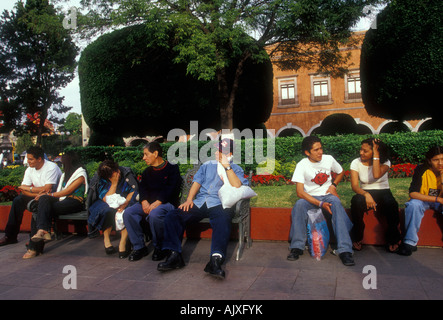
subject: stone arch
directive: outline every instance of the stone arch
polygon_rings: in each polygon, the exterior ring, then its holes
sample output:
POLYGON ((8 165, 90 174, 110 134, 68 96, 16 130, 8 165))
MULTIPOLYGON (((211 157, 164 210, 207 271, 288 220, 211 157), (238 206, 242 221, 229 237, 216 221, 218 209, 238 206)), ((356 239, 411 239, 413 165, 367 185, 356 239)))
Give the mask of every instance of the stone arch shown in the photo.
POLYGON ((384 122, 379 126, 378 133, 385 133, 404 132, 409 132, 413 129, 411 124, 405 121, 401 122, 389 120, 388 120, 384 122))
POLYGON ((435 125, 432 118, 427 118, 423 119, 418 123, 414 129, 414 132, 420 132, 428 130, 432 130, 437 129, 435 126, 435 125))
POLYGON ((364 125, 359 125, 356 121, 351 115, 344 113, 335 113, 328 116, 322 121, 317 125, 312 127, 309 134, 334 135, 339 134, 351 134, 349 133, 359 134, 372 133, 371 129, 364 125))
POLYGON ((367 128, 370 132, 371 134, 375 134, 376 132, 372 125, 369 123, 365 121, 363 121, 357 118, 358 119, 355 119, 356 122, 359 127, 362 128, 362 127, 367 128))
POLYGON ((306 136, 306 135, 303 130, 299 127, 294 125, 291 124, 293 123, 287 123, 287 125, 280 128, 276 134, 277 137, 282 137, 289 136, 293 135, 289 133, 293 132, 291 133, 297 133, 301 134, 302 137, 306 136))

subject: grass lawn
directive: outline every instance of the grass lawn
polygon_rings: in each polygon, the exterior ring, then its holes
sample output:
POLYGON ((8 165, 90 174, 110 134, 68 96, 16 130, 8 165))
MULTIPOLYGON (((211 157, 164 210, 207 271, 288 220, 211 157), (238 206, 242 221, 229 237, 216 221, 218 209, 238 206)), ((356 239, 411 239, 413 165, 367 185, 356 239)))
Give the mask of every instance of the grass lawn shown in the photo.
MULTIPOLYGON (((288 207, 292 208, 298 199, 295 185, 285 185, 283 186, 258 186, 253 188, 257 195, 257 196, 251 199, 251 207, 288 207)), ((412 178, 389 179, 391 190, 398 203, 400 208, 404 208, 405 204, 409 199, 408 191, 412 178)), ((338 185, 337 191, 340 196, 341 202, 345 208, 350 208, 351 198, 356 194, 352 191, 350 182, 343 182, 338 185)))

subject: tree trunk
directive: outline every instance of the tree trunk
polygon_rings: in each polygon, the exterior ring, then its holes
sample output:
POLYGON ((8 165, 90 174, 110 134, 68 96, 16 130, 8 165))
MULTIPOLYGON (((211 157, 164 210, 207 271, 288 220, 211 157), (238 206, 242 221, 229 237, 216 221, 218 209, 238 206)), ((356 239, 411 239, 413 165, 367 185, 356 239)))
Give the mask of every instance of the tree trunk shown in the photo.
POLYGON ((244 63, 250 56, 250 52, 245 52, 239 61, 236 69, 234 77, 232 81, 232 85, 230 87, 228 81, 228 76, 225 68, 222 69, 217 73, 218 89, 220 100, 220 106, 221 130, 225 129, 232 130, 234 127, 233 119, 235 98, 239 87, 239 82, 243 72, 244 63))

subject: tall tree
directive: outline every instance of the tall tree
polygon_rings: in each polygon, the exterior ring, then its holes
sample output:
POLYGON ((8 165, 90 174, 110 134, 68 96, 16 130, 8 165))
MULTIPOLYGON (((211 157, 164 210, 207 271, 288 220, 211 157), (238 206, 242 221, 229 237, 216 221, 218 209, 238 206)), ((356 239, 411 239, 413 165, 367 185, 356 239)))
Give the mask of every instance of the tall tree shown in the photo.
POLYGON ((361 62, 362 99, 369 114, 396 120, 411 120, 432 117, 434 121, 433 128, 443 128, 441 117, 441 94, 443 90, 443 7, 440 0, 403 0, 399 1, 392 1, 377 17, 377 27, 367 31, 362 47, 361 62))
MULTIPOLYGON (((39 119, 36 131, 38 144, 41 144, 41 137, 51 110, 57 113, 63 113, 71 109, 63 104, 64 97, 59 96, 58 90, 66 85, 73 79, 76 65, 75 59, 79 50, 72 40, 69 30, 63 28, 63 16, 57 13, 54 7, 46 0, 27 0, 26 4, 19 0, 15 6, 14 11, 10 12, 5 10, 2 15, 0 29, 0 87, 2 100, 1 107, 10 128, 18 128, 26 114, 37 114, 39 119)), ((56 119, 52 118, 48 120, 54 121, 56 119)))
MULTIPOLYGON (((188 132, 190 121, 198 119, 200 129, 209 128, 217 129, 220 125, 220 118, 218 110, 218 99, 217 84, 215 80, 199 80, 186 73, 186 63, 172 63, 177 54, 171 49, 152 45, 150 36, 146 32, 145 25, 136 25, 120 29, 101 36, 82 51, 78 68, 82 110, 83 117, 93 133, 88 143, 114 144, 114 137, 157 135, 166 136, 171 129, 180 128, 188 132), (96 135, 107 139, 95 139, 96 135)), ((240 130, 262 128, 263 124, 269 117, 272 109, 273 96, 272 63, 268 60, 262 63, 246 62, 235 103, 234 126, 240 130)), ((235 71, 228 67, 228 72, 232 77, 235 71)), ((168 37, 173 41, 173 36, 168 37)))
MULTIPOLYGON (((158 45, 169 46, 166 35, 173 33, 176 39, 172 46, 177 53, 174 61, 186 63, 187 73, 199 79, 207 80, 216 79, 218 85, 221 122, 220 129, 232 129, 233 121, 234 105, 245 63, 249 60, 260 62, 269 58, 263 49, 268 48, 271 59, 282 69, 298 69, 304 66, 317 66, 323 72, 330 72, 334 75, 345 72, 348 56, 339 50, 340 46, 350 38, 350 29, 367 11, 363 10, 365 6, 382 2, 381 0, 206 0, 199 1, 175 0, 103 0, 81 0, 83 7, 89 9, 87 17, 97 31, 107 26, 143 23, 147 24, 147 32, 155 36, 158 45), (234 77, 229 77, 227 68, 235 69, 234 77)), ((87 25, 87 20, 79 19, 79 24, 87 25)), ((84 28, 85 33, 90 35, 92 28, 84 28)))

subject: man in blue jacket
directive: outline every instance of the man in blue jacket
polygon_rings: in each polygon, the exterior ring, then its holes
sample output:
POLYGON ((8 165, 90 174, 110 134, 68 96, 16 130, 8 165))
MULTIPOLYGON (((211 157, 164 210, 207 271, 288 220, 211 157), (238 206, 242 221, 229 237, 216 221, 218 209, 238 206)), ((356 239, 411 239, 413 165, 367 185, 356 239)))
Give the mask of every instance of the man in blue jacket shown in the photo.
POLYGON ((209 217, 212 230, 212 236, 210 262, 205 266, 205 272, 219 278, 225 278, 225 273, 221 267, 226 256, 226 252, 231 232, 231 223, 233 210, 229 208, 224 209, 218 196, 218 191, 224 184, 218 171, 224 169, 231 185, 238 188, 244 185, 248 185, 248 181, 244 176, 242 168, 231 161, 234 142, 230 139, 223 139, 217 146, 216 159, 205 163, 201 166, 193 178, 193 182, 186 201, 180 205, 178 209, 168 212, 165 218, 164 224, 165 232, 164 236, 163 249, 170 250, 170 254, 166 261, 159 264, 157 269, 160 271, 166 271, 185 267, 185 265, 181 254, 182 250, 181 245, 185 229, 187 225, 198 222, 204 218, 209 217))

